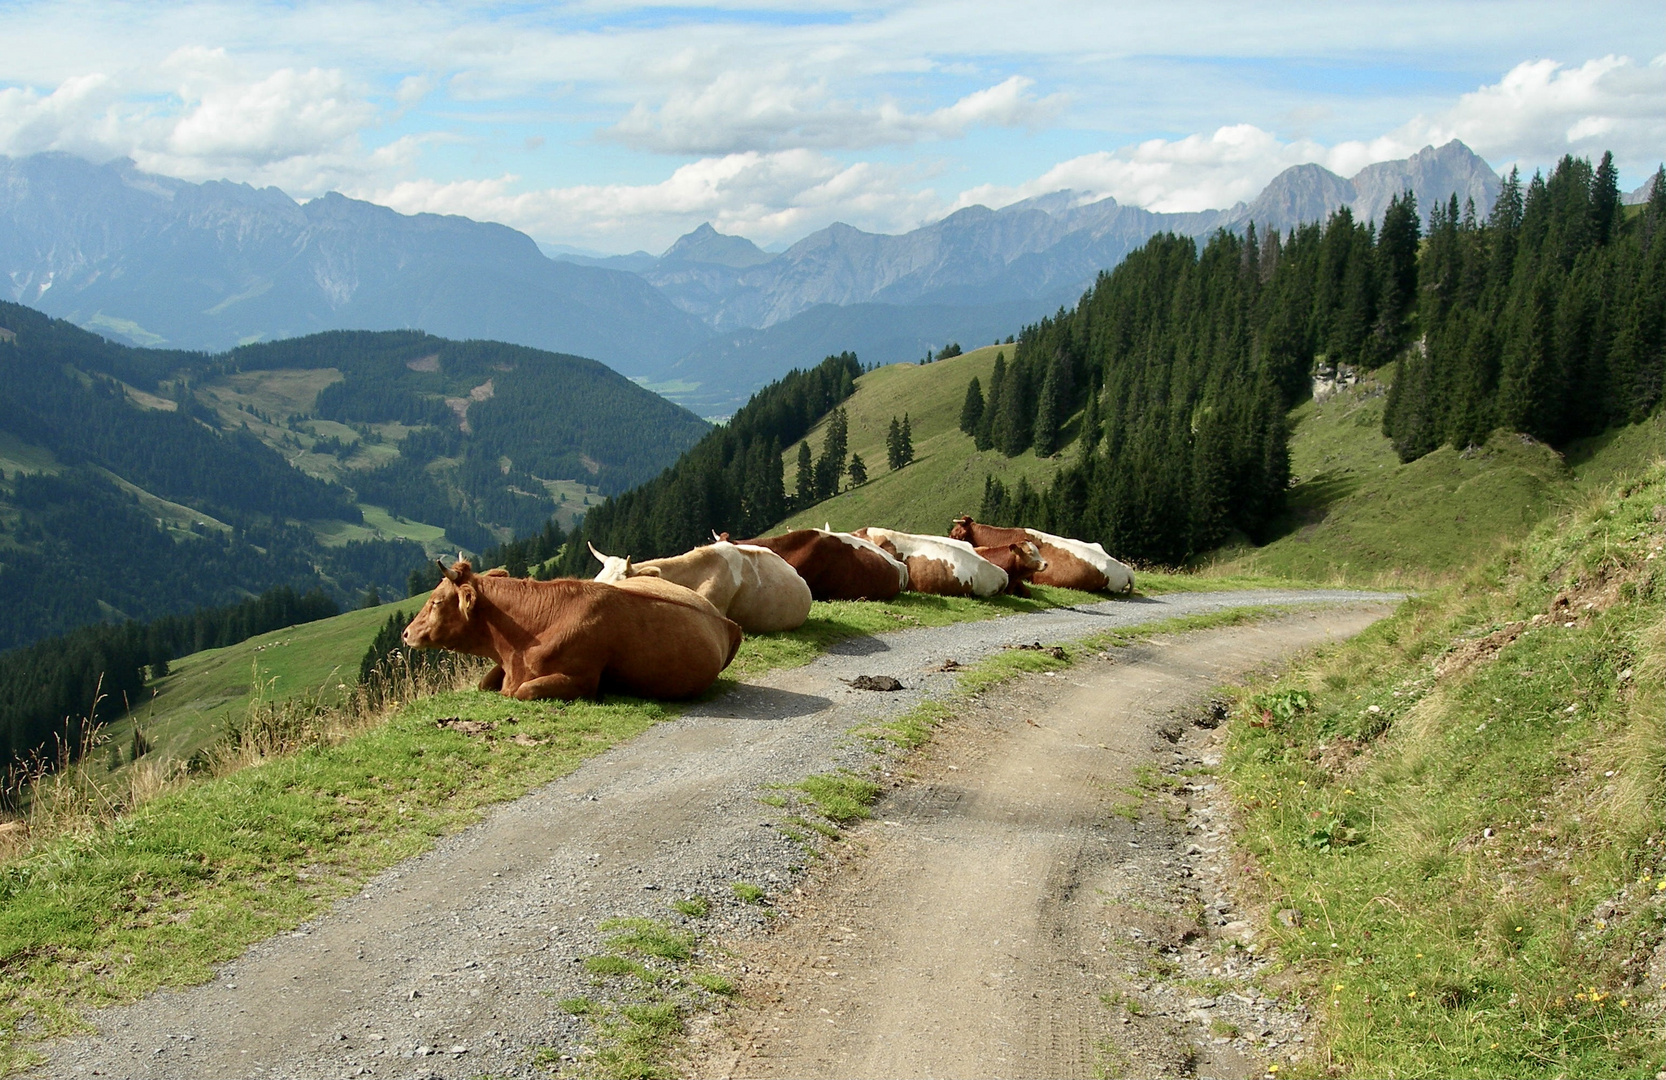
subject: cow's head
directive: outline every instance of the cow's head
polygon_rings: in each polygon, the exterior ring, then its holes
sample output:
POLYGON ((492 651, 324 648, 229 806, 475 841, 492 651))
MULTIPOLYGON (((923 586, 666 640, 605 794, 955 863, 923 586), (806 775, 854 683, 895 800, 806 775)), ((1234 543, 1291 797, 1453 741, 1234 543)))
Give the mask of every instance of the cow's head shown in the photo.
POLYGON ((443 577, 423 607, 402 632, 402 641, 409 648, 460 648, 471 638, 471 623, 479 598, 476 576, 467 560, 460 559, 449 567, 440 559, 439 564, 443 577))
POLYGON ((627 578, 641 576, 660 576, 660 568, 648 566, 642 567, 633 566, 630 556, 621 557, 604 555, 591 544, 589 546, 592 555, 602 563, 602 569, 593 580, 602 583, 616 583, 627 578))
POLYGON ((955 519, 949 535, 953 539, 969 542, 973 542, 972 531, 973 520, 971 516, 967 515, 955 519))
POLYGON ((1032 542, 1026 541, 1009 545, 1017 560, 1017 565, 1022 573, 1031 574, 1046 570, 1049 564, 1045 558, 1041 555, 1037 546, 1032 542))

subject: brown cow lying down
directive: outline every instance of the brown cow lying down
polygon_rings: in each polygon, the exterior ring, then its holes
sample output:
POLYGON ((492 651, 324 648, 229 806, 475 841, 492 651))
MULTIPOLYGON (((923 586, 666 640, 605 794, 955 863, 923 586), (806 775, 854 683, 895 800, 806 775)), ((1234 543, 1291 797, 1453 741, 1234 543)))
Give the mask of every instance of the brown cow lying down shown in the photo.
POLYGON ((706 690, 733 658, 743 635, 740 627, 691 590, 650 576, 611 584, 572 580, 536 581, 512 578, 499 570, 476 575, 468 562, 460 560, 448 569, 441 563, 444 578, 401 635, 410 648, 440 648, 493 659, 498 664, 479 685, 519 699, 594 697, 603 687, 650 698, 684 698, 706 690))
POLYGON ((613 583, 635 577, 656 576, 694 591, 709 601, 719 612, 739 624, 749 634, 792 630, 802 625, 811 610, 812 592, 801 576, 776 553, 766 548, 720 541, 674 557, 632 563, 629 557, 605 556, 591 544, 591 553, 604 564, 595 581, 613 583))
POLYGON ((816 600, 889 600, 908 586, 907 566, 868 541, 850 534, 805 528, 774 537, 737 541, 743 545, 766 547, 779 555, 799 573, 816 600))
POLYGON ((1009 583, 1006 573, 978 555, 970 544, 944 537, 908 533, 877 527, 865 527, 855 533, 905 561, 909 575, 909 590, 938 595, 988 597, 1004 591, 1009 583))
POLYGON ((1026 598, 1032 595, 1027 583, 1037 573, 1046 569, 1048 564, 1032 541, 1001 546, 978 547, 974 549, 977 554, 1006 573, 1008 580, 1004 593, 1026 598))
POLYGON ((1132 593, 1133 573, 1129 567, 1109 555, 1099 543, 1091 544, 1030 529, 994 527, 977 523, 969 516, 956 518, 950 536, 980 546, 994 546, 1027 541, 1034 542, 1049 567, 1033 576, 1034 583, 1090 591, 1108 590, 1115 593, 1132 593))

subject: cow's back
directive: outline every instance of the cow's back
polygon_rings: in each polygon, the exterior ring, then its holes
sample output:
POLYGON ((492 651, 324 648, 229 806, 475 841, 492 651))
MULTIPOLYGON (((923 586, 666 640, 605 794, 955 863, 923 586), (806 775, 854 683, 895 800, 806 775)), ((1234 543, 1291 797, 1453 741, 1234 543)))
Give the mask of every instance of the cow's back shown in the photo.
POLYGON ((715 544, 696 548, 681 555, 638 563, 638 576, 646 578, 639 571, 652 568, 660 578, 694 591, 710 602, 720 614, 728 616, 734 599, 742 587, 744 570, 732 544, 715 544))
POLYGON ((846 541, 838 534, 813 529, 793 531, 779 536, 742 541, 744 545, 764 547, 775 552, 795 570, 808 586, 815 600, 887 600, 901 592, 904 584, 896 563, 883 554, 846 541))
POLYGON ((813 598, 812 590, 802 576, 781 556, 769 548, 737 544, 734 549, 742 559, 741 583, 731 603, 728 615, 749 632, 767 633, 796 629, 807 619, 813 598))
POLYGON ((608 659, 602 675, 604 686, 655 698, 682 698, 703 692, 732 660, 743 637, 740 625, 720 614, 710 602, 691 590, 658 577, 632 577, 608 587, 614 594, 597 598, 597 617, 591 621, 592 632, 603 636, 608 659))

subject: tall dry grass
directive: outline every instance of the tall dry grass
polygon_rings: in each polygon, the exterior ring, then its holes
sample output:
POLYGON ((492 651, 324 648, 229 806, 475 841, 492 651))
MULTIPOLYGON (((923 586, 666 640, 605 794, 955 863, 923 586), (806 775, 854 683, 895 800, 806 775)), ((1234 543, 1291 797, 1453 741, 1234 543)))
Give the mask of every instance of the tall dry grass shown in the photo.
POLYGON ((0 803, 15 809, 0 814, 0 863, 20 858, 59 838, 109 826, 145 803, 200 779, 219 777, 309 748, 333 746, 379 724, 410 702, 436 693, 473 688, 487 667, 476 657, 450 654, 416 660, 400 649, 374 670, 369 681, 353 687, 340 683, 285 697, 272 696, 273 681, 252 680, 255 691, 243 715, 232 718, 218 740, 184 760, 139 755, 130 763, 113 770, 99 767, 96 755, 111 743, 107 725, 91 722, 104 696, 98 695, 91 714, 82 724, 69 724, 50 749, 10 768, 0 780, 0 803))

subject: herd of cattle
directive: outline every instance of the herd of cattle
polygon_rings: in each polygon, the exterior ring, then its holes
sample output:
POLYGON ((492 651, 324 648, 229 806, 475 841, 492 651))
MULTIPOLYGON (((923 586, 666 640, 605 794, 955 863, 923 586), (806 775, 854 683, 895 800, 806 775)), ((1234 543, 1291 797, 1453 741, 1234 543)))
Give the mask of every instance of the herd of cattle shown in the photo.
POLYGON ((731 541, 727 534, 682 555, 638 563, 590 549, 604 567, 593 581, 515 579, 499 568, 478 574, 463 560, 441 568, 444 577, 402 635, 408 648, 441 648, 494 660, 480 687, 522 699, 595 697, 603 688, 654 698, 683 698, 705 691, 734 657, 744 632, 767 633, 794 629, 806 621, 813 600, 889 600, 904 590, 954 596, 1030 595, 1027 582, 1091 591, 1132 592, 1133 572, 1099 546, 1028 529, 990 527, 962 516, 946 538, 872 527, 847 533, 807 528, 768 538, 731 541))

